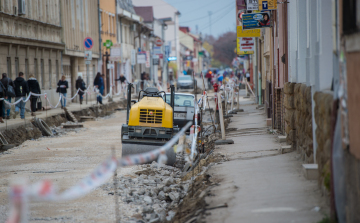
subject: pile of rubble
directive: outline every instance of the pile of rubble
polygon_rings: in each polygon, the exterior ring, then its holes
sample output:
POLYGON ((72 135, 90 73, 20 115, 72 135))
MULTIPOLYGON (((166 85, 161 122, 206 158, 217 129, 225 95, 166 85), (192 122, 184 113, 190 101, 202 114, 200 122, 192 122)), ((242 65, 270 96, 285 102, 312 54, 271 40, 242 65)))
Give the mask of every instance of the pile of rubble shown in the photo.
MULTIPOLYGON (((132 213, 132 216, 126 216, 125 212, 121 215, 128 218, 123 220, 138 222, 162 222, 171 221, 175 215, 175 211, 182 202, 189 190, 190 180, 185 181, 181 181, 182 173, 178 168, 158 164, 154 162, 151 164, 141 165, 142 170, 135 173, 135 176, 122 176, 119 180, 117 193, 124 204, 129 204, 134 207, 137 214, 132 213)), ((110 196, 114 194, 114 188, 113 183, 109 182, 102 187, 104 190, 109 191, 110 196)))

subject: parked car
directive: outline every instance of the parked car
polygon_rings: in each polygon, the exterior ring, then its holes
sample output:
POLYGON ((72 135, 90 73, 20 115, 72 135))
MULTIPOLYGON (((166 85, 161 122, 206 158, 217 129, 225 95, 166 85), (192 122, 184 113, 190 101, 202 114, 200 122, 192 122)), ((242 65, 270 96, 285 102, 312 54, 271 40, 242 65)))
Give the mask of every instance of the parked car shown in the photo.
MULTIPOLYGON (((189 121, 192 121, 195 125, 194 121, 195 117, 194 112, 194 103, 195 97, 193 94, 181 93, 175 93, 175 101, 174 106, 175 104, 174 115, 174 125, 178 125, 179 129, 185 126, 189 121)), ((170 104, 171 96, 172 95, 168 93, 167 95, 166 93, 166 103, 170 104)), ((200 113, 198 113, 198 124, 200 124, 200 113)))
POLYGON ((185 75, 187 76, 182 76, 178 77, 177 82, 177 89, 193 89, 194 87, 194 82, 191 76, 185 75))

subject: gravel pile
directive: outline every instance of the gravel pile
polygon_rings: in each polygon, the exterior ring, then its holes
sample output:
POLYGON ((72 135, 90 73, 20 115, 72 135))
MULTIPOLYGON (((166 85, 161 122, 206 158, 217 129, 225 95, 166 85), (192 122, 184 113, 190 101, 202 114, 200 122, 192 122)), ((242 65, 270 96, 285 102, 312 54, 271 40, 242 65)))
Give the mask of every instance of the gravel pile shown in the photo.
POLYGON ((74 128, 76 129, 68 128, 63 128, 63 125, 76 125, 79 123, 70 122, 72 121, 68 121, 65 123, 63 123, 59 126, 54 126, 50 127, 51 131, 53 132, 53 136, 51 137, 59 137, 65 135, 69 132, 75 132, 77 133, 84 130, 84 128, 74 128))
MULTIPOLYGON (((181 181, 181 171, 177 168, 169 166, 160 165, 155 162, 151 163, 153 164, 141 165, 142 170, 138 171, 135 176, 123 176, 119 178, 118 189, 118 194, 121 201, 134 209, 136 214, 125 217, 126 213, 120 214, 127 219, 122 219, 131 222, 163 222, 170 221, 175 215, 175 210, 183 201, 189 190, 190 180, 186 181, 181 181)), ((114 194, 113 183, 109 182, 102 187, 104 190, 109 191, 110 196, 114 194)))

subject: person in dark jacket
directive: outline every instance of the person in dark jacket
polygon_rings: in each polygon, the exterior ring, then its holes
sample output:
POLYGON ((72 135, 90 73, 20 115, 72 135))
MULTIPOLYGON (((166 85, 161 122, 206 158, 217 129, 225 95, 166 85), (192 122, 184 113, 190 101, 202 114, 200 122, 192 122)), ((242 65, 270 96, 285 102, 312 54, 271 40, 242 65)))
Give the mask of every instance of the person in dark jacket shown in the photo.
POLYGON ((101 96, 103 95, 104 87, 104 82, 102 77, 100 73, 101 72, 98 72, 95 78, 94 83, 94 87, 95 87, 99 90, 99 94, 101 95, 97 96, 97 102, 101 104, 102 104, 102 98, 101 96))
POLYGON ((60 93, 60 97, 62 94, 61 103, 61 108, 67 107, 66 106, 66 99, 68 86, 68 82, 66 81, 66 77, 63 75, 59 81, 57 85, 59 90, 58 91, 59 95, 60 93))
MULTIPOLYGON (((38 82, 33 74, 30 74, 29 76, 29 80, 27 81, 30 93, 31 92, 37 94, 41 94, 41 90, 38 82)), ((35 116, 34 112, 36 112, 36 108, 37 108, 36 104, 39 96, 31 95, 30 99, 31 103, 31 111, 32 111, 31 115, 34 116, 35 116)))
POLYGON ((82 104, 83 100, 83 98, 84 92, 82 91, 86 90, 86 86, 84 81, 81 76, 78 76, 78 78, 76 82, 76 89, 80 89, 78 93, 79 95, 80 100, 80 104, 82 104))
POLYGON ((22 99, 21 101, 14 106, 16 106, 15 108, 14 119, 15 119, 20 109, 20 115, 21 119, 24 119, 25 117, 25 104, 24 100, 26 100, 26 96, 29 92, 28 86, 26 81, 25 81, 23 72, 19 72, 19 76, 15 79, 14 83, 15 87, 14 88, 16 96, 15 101, 19 101, 17 100, 22 99))
MULTIPOLYGON (((13 80, 11 78, 7 77, 7 75, 8 74, 4 73, 3 72, 1 81, 4 86, 6 91, 7 91, 9 85, 13 87, 13 88, 15 87, 14 84, 13 80)), ((10 109, 5 109, 5 106, 2 106, 2 117, 8 119, 10 119, 10 109)), ((11 97, 8 96, 5 100, 9 102, 10 104, 11 102, 11 97)))

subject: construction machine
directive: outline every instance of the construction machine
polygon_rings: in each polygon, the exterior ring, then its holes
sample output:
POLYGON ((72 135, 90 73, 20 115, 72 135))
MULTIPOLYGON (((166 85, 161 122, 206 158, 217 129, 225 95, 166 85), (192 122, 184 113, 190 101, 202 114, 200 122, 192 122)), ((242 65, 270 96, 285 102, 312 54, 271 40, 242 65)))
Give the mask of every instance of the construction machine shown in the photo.
MULTIPOLYGON (((150 87, 140 91, 138 97, 137 101, 131 99, 131 94, 132 84, 129 82, 127 92, 127 123, 122 125, 121 135, 122 143, 122 156, 137 154, 147 152, 159 148, 172 138, 179 130, 179 128, 173 124, 174 114, 174 102, 175 88, 172 84, 170 87, 171 91, 171 101, 170 105, 166 103, 166 94, 164 91, 160 91, 156 88, 150 87)), ((169 149, 165 152, 168 158, 167 163, 169 165, 173 165, 176 159, 176 155, 172 149, 169 149)))

